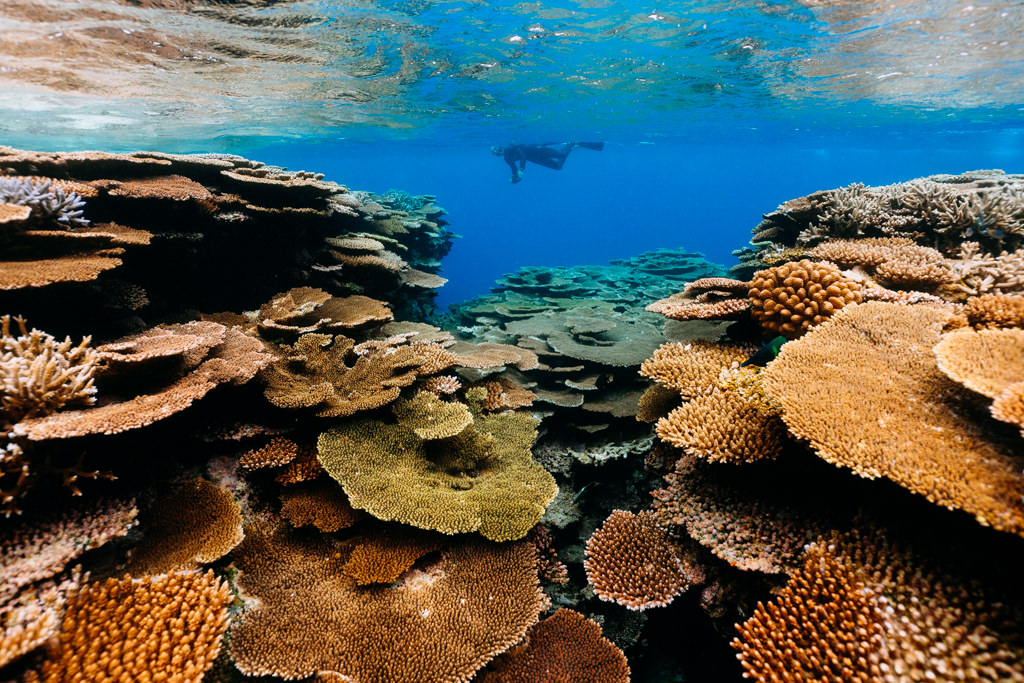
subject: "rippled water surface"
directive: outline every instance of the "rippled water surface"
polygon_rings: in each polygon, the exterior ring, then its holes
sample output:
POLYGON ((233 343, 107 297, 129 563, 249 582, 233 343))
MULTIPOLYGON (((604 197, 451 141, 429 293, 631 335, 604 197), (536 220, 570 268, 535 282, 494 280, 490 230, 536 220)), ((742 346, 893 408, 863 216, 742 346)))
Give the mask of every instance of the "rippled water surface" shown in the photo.
POLYGON ((211 0, 3 0, 0 11, 0 131, 16 141, 39 135, 131 147, 158 137, 178 148, 184 141, 221 140, 221 146, 259 139, 492 139, 506 137, 580 136, 636 140, 733 138, 755 129, 767 135, 832 137, 867 130, 902 135, 908 126, 943 134, 1016 127, 1020 123, 1024 73, 1024 14, 1018 1, 906 0, 879 2, 713 0, 642 3, 601 0, 501 3, 466 0, 219 2, 211 0))

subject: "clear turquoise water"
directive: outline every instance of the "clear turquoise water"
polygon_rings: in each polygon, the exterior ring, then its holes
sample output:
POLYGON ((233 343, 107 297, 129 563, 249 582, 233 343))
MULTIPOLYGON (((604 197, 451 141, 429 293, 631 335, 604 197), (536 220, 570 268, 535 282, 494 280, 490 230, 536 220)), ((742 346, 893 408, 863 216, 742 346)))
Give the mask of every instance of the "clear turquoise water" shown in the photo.
POLYGON ((792 197, 853 182, 882 184, 927 174, 990 167, 1024 170, 1024 12, 1019 1, 895 0, 888 2, 660 2, 654 5, 606 0, 505 3, 457 0, 388 2, 127 3, 69 0, 29 3, 12 0, 0 7, 0 32, 13 39, 0 49, 0 143, 37 149, 147 149, 233 152, 284 166, 320 171, 351 188, 435 194, 462 238, 446 261, 441 303, 480 294, 499 276, 520 266, 598 263, 662 246, 685 247, 727 264, 763 213, 792 197), (605 152, 575 151, 560 173, 530 166, 522 183, 512 186, 506 168, 487 148, 510 141, 605 140, 605 152), (27 5, 46 6, 44 13, 17 9, 27 5))

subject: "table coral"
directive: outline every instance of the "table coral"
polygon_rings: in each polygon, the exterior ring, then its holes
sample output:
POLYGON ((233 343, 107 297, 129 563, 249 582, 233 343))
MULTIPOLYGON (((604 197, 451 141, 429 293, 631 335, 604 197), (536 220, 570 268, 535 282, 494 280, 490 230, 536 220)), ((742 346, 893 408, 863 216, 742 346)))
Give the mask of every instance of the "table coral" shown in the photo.
POLYGON ((934 307, 869 302, 844 309, 828 323, 815 328, 799 340, 785 344, 765 372, 764 389, 783 408, 783 419, 794 436, 807 441, 822 459, 868 478, 885 477, 939 505, 965 510, 983 524, 1024 536, 1024 485, 1020 457, 971 418, 968 405, 963 405, 962 389, 940 372, 932 347, 939 342, 941 331, 952 314, 934 307))
POLYGON ((157 675, 181 683, 198 683, 217 657, 228 621, 227 604, 230 598, 227 585, 208 572, 175 574, 136 579, 127 577, 88 584, 69 601, 59 637, 41 671, 43 683, 154 680, 157 675))
POLYGON ((357 585, 386 584, 394 582, 423 556, 441 549, 445 542, 444 537, 438 534, 398 525, 375 525, 355 543, 342 569, 345 574, 355 580, 357 585))
POLYGON ((477 539, 451 540, 438 561, 406 573, 396 586, 380 585, 361 587, 341 570, 349 558, 351 544, 325 536, 311 537, 279 532, 271 536, 250 528, 236 554, 240 588, 259 599, 259 606, 248 609, 231 632, 230 654, 239 670, 248 675, 272 675, 288 679, 302 678, 323 671, 335 672, 366 683, 462 683, 497 654, 519 641, 540 612, 541 600, 533 552, 527 542, 496 544, 477 539))
POLYGON ((479 683, 629 683, 630 670, 625 656, 617 646, 602 636, 601 626, 573 610, 561 609, 529 629, 526 642, 499 656, 479 677, 479 683))
POLYGON ((715 344, 704 341, 695 340, 684 343, 675 342, 664 344, 655 351, 640 367, 640 374, 666 387, 676 390, 685 399, 691 399, 708 391, 723 369, 746 360, 756 349, 750 345, 728 344, 715 344))
POLYGON ((951 379, 982 395, 993 399, 1000 395, 1010 384, 1024 380, 1024 330, 1017 328, 975 330, 971 328, 962 328, 945 333, 934 348, 939 369, 951 379))
POLYGON ((242 540, 242 520, 240 507, 233 499, 231 492, 203 479, 196 478, 154 502, 152 509, 143 518, 143 538, 133 552, 128 569, 133 575, 158 574, 196 569, 201 565, 211 563, 224 556, 242 540))
POLYGON ((522 538, 539 519, 557 491, 553 478, 532 460, 530 449, 536 437, 536 422, 527 414, 473 415, 473 424, 450 437, 427 440, 417 435, 413 428, 401 421, 401 408, 397 425, 366 418, 354 419, 319 436, 319 459, 325 470, 343 486, 353 506, 383 520, 396 521, 449 534, 476 532, 496 541, 522 538))
POLYGON ((296 527, 311 525, 324 532, 332 532, 352 526, 367 515, 362 511, 352 508, 342 488, 334 481, 327 477, 318 477, 311 481, 301 481, 285 487, 280 494, 281 504, 281 516, 296 527))
POLYGON ((684 552, 683 548, 658 526, 655 516, 650 511, 637 514, 621 510, 614 510, 611 514, 587 541, 585 568, 589 582, 602 600, 615 602, 632 610, 643 610, 667 605, 693 585, 703 582, 703 573, 684 552))

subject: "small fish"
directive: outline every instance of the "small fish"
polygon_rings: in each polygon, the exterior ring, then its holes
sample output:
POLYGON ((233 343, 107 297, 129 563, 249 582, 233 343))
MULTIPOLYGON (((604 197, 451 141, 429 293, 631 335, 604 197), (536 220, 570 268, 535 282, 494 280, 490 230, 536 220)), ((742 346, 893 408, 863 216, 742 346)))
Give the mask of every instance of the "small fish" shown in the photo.
POLYGON ((741 367, 752 365, 763 367, 777 356, 782 346, 787 340, 785 337, 778 336, 767 342, 763 343, 761 348, 741 364, 741 367))

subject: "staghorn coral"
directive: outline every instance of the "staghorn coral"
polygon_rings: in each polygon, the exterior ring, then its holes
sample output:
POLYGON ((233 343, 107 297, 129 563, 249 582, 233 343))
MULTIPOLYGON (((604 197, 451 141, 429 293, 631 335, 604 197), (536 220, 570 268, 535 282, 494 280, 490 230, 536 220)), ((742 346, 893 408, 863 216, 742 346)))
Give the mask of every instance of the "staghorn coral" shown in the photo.
POLYGON ((787 343, 765 372, 764 390, 782 406, 784 422, 795 437, 806 440, 822 459, 868 478, 885 477, 941 506, 966 510, 982 524, 1024 536, 1024 483, 1018 455, 972 421, 961 405, 962 390, 942 373, 931 350, 940 339, 940 331, 952 314, 933 307, 869 302, 844 309, 826 325, 819 326, 795 342, 787 343))
POLYGON ((518 641, 537 617, 541 603, 533 551, 527 543, 494 544, 476 539, 449 542, 438 561, 407 573, 396 586, 357 586, 355 580, 341 572, 352 545, 323 535, 312 537, 280 532, 270 536, 256 529, 247 529, 245 540, 235 552, 240 588, 260 600, 259 606, 249 609, 231 631, 230 656, 245 675, 273 675, 292 680, 328 670, 366 683, 452 683, 466 681, 492 657, 518 641))
POLYGON ((34 219, 45 223, 49 222, 70 228, 89 225, 89 221, 83 218, 84 201, 75 191, 68 191, 48 179, 26 178, 0 176, 0 202, 30 207, 34 219))
POLYGON ((186 409, 220 384, 245 384, 274 358, 265 352, 262 343, 234 329, 226 329, 223 342, 213 347, 202 361, 182 377, 150 393, 144 393, 127 400, 108 403, 99 407, 75 411, 67 411, 40 418, 25 419, 14 426, 13 433, 33 441, 70 438, 96 434, 114 434, 143 427, 186 409))
POLYGON ((126 535, 135 524, 138 511, 133 501, 105 501, 79 507, 51 517, 28 521, 4 530, 0 544, 0 604, 7 602, 26 586, 52 577, 63 571, 67 564, 89 550, 103 545, 115 538, 126 535))
POLYGON ((614 509, 598 530, 587 540, 585 568, 589 582, 602 600, 615 602, 632 610, 644 610, 669 604, 680 594, 693 585, 703 582, 703 573, 684 552, 682 547, 657 525, 654 515, 650 512, 634 513, 614 509))
POLYGON ((88 584, 69 600, 60 635, 41 671, 43 682, 130 681, 155 680, 157 676, 182 683, 199 682, 217 657, 228 621, 227 604, 230 598, 228 586, 209 572, 175 574, 135 579, 127 577, 88 584))
POLYGON ((882 535, 868 531, 856 531, 845 536, 819 541, 808 547, 804 564, 772 603, 760 604, 750 619, 740 626, 733 644, 745 669, 745 676, 758 681, 811 681, 834 680, 890 683, 937 680, 1024 681, 1024 644, 1019 633, 1024 613, 1018 603, 975 580, 947 570, 939 562, 887 541, 882 535))
POLYGON ((324 532, 331 532, 350 527, 367 516, 363 511, 352 508, 342 488, 334 481, 326 477, 318 477, 310 481, 300 481, 288 486, 280 493, 281 504, 281 516, 296 527, 311 525, 324 532))
POLYGON ((95 401, 94 379, 99 361, 96 351, 89 346, 91 338, 87 337, 75 346, 69 336, 61 343, 50 335, 36 329, 28 330, 25 319, 13 318, 21 333, 16 336, 11 331, 12 318, 6 314, 0 320, 0 426, 14 424, 21 420, 50 414, 69 404, 92 405, 95 401))
POLYGON ((972 327, 981 328, 1024 327, 1024 296, 1007 294, 988 294, 967 299, 963 312, 972 327))
POLYGON ((444 544, 443 537, 435 533, 396 525, 375 525, 373 532, 363 535, 355 544, 342 569, 343 573, 352 578, 358 586, 393 583, 423 556, 441 549, 444 544))
POLYGON ((196 478, 155 502, 152 509, 143 519, 143 538, 134 551, 127 570, 134 575, 159 574, 196 569, 201 565, 211 563, 224 556, 242 540, 242 522, 240 506, 233 500, 231 492, 201 478, 196 478))
POLYGON ((746 360, 756 349, 749 345, 718 344, 697 340, 684 343, 675 342, 664 344, 647 360, 640 367, 640 374, 655 381, 660 385, 676 390, 685 399, 692 399, 707 392, 723 368, 746 360))
POLYGON ((479 683, 629 683, 630 670, 625 656, 617 646, 602 636, 601 627, 595 622, 572 610, 560 609, 528 630, 526 642, 499 656, 479 677, 479 683))
POLYGON ((698 396, 678 407, 657 422, 656 431, 658 437, 668 443, 713 462, 741 463, 777 457, 781 452, 786 430, 777 413, 763 409, 758 402, 748 400, 741 393, 714 387, 708 393, 698 396))
POLYGON ((971 328, 962 328, 947 332, 933 348, 939 369, 952 380, 984 396, 994 399, 1012 384, 1024 380, 1024 329, 1015 328, 975 330, 971 328))
POLYGON ((402 410, 398 409, 399 424, 390 424, 366 418, 353 420, 319 436, 319 460, 325 470, 343 486, 354 508, 363 509, 381 520, 396 521, 449 534, 477 532, 493 540, 521 539, 538 520, 558 490, 552 477, 531 459, 530 448, 536 437, 536 423, 528 414, 473 415, 473 425, 445 438, 425 440, 401 420, 402 410))
POLYGON ((817 325, 848 304, 860 302, 862 286, 857 282, 847 279, 835 265, 802 260, 797 262, 791 262, 755 273, 750 285, 749 298, 752 315, 769 335, 779 335, 792 339, 800 336, 812 326, 817 325))

